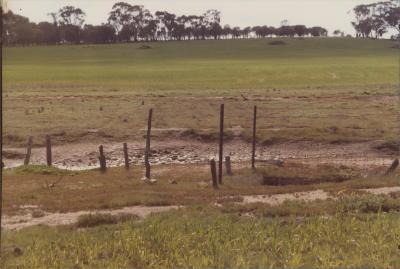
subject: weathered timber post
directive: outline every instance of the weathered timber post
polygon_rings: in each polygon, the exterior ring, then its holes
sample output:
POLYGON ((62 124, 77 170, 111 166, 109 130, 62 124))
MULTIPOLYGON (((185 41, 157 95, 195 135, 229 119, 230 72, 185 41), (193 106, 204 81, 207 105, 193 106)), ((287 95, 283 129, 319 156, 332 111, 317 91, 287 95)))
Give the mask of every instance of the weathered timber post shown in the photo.
POLYGON ((31 155, 31 151, 33 142, 33 138, 31 135, 28 139, 27 146, 27 151, 24 161, 24 165, 29 165, 31 155))
POLYGON ((225 158, 225 162, 226 170, 228 176, 232 176, 231 161, 230 156, 226 156, 225 158))
POLYGON ((103 147, 101 144, 99 147, 99 156, 100 168, 101 172, 106 172, 106 159, 104 153, 103 147))
POLYGON ((252 146, 252 157, 251 161, 252 169, 255 169, 255 160, 256 142, 256 128, 257 110, 257 106, 254 106, 253 124, 253 129, 252 146))
POLYGON ((388 170, 386 171, 385 176, 392 174, 396 169, 399 165, 399 161, 397 158, 392 164, 388 170))
MULTIPOLYGON (((0 93, 0 111, 3 111, 3 59, 3 52, 2 48, 3 42, 3 37, 1 37, 0 40, 0 93)), ((0 173, 0 259, 2 256, 2 235, 1 237, 2 233, 1 227, 2 221, 1 222, 2 216, 2 203, 3 199, 2 194, 3 193, 2 182, 3 175, 2 171, 0 173)), ((3 33, 3 8, 1 5, 0 10, 0 32, 3 33)), ((4 165, 2 160, 3 156, 3 150, 2 144, 4 143, 0 143, 0 149, 1 169, 2 170, 3 169, 4 165)), ((1 113, 0 134, 2 138, 3 136, 3 113, 1 113)))
POLYGON ((222 184, 223 170, 223 150, 224 124, 224 104, 221 104, 220 109, 220 124, 219 143, 219 171, 218 178, 219 184, 222 184))
POLYGON ((212 178, 213 188, 218 189, 218 183, 216 167, 216 163, 214 159, 211 159, 210 161, 210 165, 212 178))
POLYGON ((127 143, 123 143, 123 151, 124 155, 125 167, 127 169, 129 169, 129 161, 128 152, 128 148, 127 143))
POLYGON ((47 165, 50 166, 52 165, 52 152, 51 143, 51 139, 50 135, 46 135, 46 155, 47 165))
POLYGON ((151 133, 152 119, 152 115, 153 111, 151 108, 149 111, 148 118, 148 122, 146 140, 145 158, 145 162, 146 172, 145 177, 148 179, 150 179, 151 175, 151 169, 149 160, 150 150, 151 133))

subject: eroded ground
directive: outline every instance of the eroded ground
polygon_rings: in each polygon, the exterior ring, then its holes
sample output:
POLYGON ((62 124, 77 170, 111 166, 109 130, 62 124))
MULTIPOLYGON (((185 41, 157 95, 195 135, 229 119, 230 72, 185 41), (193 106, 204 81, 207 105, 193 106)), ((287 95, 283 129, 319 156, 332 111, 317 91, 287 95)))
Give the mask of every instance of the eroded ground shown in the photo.
MULTIPOLYGON (((259 144, 257 148, 256 158, 257 162, 263 163, 275 160, 290 161, 313 164, 338 164, 361 167, 367 169, 373 166, 388 166, 397 156, 394 150, 389 149, 385 151, 378 148, 385 142, 379 141, 336 144, 330 143, 319 143, 304 141, 300 142, 282 142, 269 145, 259 144)), ((218 159, 218 144, 216 143, 185 139, 158 139, 152 142, 151 164, 155 165, 160 164, 187 164, 206 163, 212 158, 218 159)), ((67 145, 53 146, 53 160, 56 167, 73 170, 81 170, 99 168, 98 154, 98 147, 101 142, 95 143, 85 142, 87 143, 71 143, 67 145)), ((224 155, 230 156, 232 161, 239 164, 251 160, 251 144, 238 139, 225 142, 224 155)), ((103 144, 108 166, 115 167, 124 165, 122 143, 112 142, 103 144)), ((26 148, 11 148, 5 147, 3 150, 5 167, 15 167, 23 164, 26 153, 26 148)), ((145 139, 128 141, 129 155, 130 164, 142 164, 144 160, 144 151, 145 139)), ((39 165, 46 163, 46 150, 43 146, 32 149, 31 164, 39 165)))

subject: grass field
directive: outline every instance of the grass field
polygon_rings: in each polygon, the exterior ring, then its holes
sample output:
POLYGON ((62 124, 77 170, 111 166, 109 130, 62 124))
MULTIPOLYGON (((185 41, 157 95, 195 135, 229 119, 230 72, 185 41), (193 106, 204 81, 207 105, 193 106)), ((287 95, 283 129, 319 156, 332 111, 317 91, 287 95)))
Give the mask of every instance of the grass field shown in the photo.
MULTIPOLYGON (((126 142, 139 148, 144 137, 148 108, 154 108, 152 149, 159 143, 157 154, 175 154, 184 148, 181 140, 190 145, 194 141, 214 148, 218 130, 220 104, 225 103, 226 140, 231 140, 233 150, 241 154, 248 145, 234 139, 250 141, 253 105, 258 107, 257 137, 259 147, 268 150, 271 144, 284 145, 294 144, 293 150, 303 153, 305 146, 318 144, 318 157, 307 163, 288 157, 282 167, 257 162, 257 170, 251 170, 247 162, 233 163, 234 176, 223 176, 224 184, 214 191, 210 183, 210 169, 208 164, 161 164, 152 166, 152 177, 158 180, 153 185, 140 180, 144 173, 144 167, 135 162, 128 171, 121 167, 109 168, 105 174, 95 169, 80 172, 63 170, 53 167, 29 165, 2 171, 3 176, 5 224, 22 230, 3 230, 0 268, 289 268, 399 268, 400 212, 399 187, 399 170, 388 176, 383 176, 387 168, 378 163, 382 153, 390 160, 397 156, 399 128, 399 55, 394 42, 385 40, 318 38, 282 39, 286 45, 270 46, 270 39, 150 43, 151 49, 141 49, 142 44, 133 44, 4 48, 4 73, 3 142, 11 159, 24 156, 24 150, 12 148, 25 146, 28 136, 34 135, 34 147, 43 146, 46 133, 52 135, 52 143, 63 145, 57 148, 59 157, 64 149, 74 158, 83 160, 73 149, 82 148, 79 154, 97 155, 90 147, 102 142, 108 151, 111 142, 126 142), (126 207, 172 206, 168 210, 178 205, 182 208, 138 220, 137 217, 100 213, 87 215, 87 211, 106 212, 126 207), (61 219, 78 214, 77 223, 58 227, 28 226, 56 216, 61 219), (368 153, 373 153, 372 162, 358 166, 334 164, 333 160, 348 152, 351 158, 366 154, 359 162, 368 161, 368 153), (278 204, 271 202, 278 195, 288 195, 294 199, 278 204), (384 188, 385 192, 378 196, 368 188, 384 188), (172 141, 165 150, 161 146, 168 140, 172 141), (328 144, 338 149, 325 152, 328 144), (341 153, 343 143, 348 143, 348 149, 341 153), (302 201, 301 194, 313 199, 302 201), (332 164, 322 164, 320 160, 329 160, 332 164), (352 152, 368 146, 360 153, 352 152)), ((194 154, 200 154, 199 147, 194 147, 194 154)))
POLYGON ((170 128, 187 128, 199 133, 215 133, 217 129, 219 104, 224 102, 226 106, 226 128, 238 126, 244 128, 243 139, 250 137, 252 107, 255 103, 259 108, 259 139, 264 140, 278 138, 285 140, 341 141, 394 140, 398 133, 397 114, 399 110, 396 94, 398 82, 398 52, 393 41, 382 40, 332 39, 284 39, 287 45, 277 46, 269 45, 270 40, 244 40, 150 43, 151 49, 142 50, 139 44, 88 46, 21 47, 5 49, 4 133, 3 140, 6 145, 23 146, 30 134, 40 138, 34 142, 41 145, 45 134, 55 134, 54 143, 65 143, 84 140, 88 130, 96 129, 104 136, 114 140, 136 139, 143 134, 148 107, 155 107, 154 127, 166 131, 162 136, 170 137, 170 128), (241 94, 246 95, 249 101, 243 101, 241 94))
POLYGON ((322 86, 346 86, 392 84, 398 83, 398 72, 397 49, 391 48, 396 43, 392 41, 381 41, 349 39, 285 39, 286 46, 271 46, 268 39, 260 40, 215 41, 152 43, 147 50, 138 49, 141 45, 67 46, 11 48, 5 50, 5 82, 9 93, 23 95, 50 93, 55 95, 74 94, 92 94, 117 95, 122 93, 151 95, 157 94, 202 95, 220 95, 241 92, 249 89, 262 91, 279 87, 302 88, 322 86))

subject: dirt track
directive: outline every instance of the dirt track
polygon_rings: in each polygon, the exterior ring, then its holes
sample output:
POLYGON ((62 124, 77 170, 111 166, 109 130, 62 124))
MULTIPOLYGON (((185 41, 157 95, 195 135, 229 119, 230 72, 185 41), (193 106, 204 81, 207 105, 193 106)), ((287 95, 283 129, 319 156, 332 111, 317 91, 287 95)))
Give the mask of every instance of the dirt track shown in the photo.
MULTIPOLYGON (((2 228, 10 230, 17 230, 36 225, 43 225, 52 226, 75 224, 80 216, 90 214, 106 214, 117 215, 122 214, 135 215, 141 218, 144 218, 153 213, 158 213, 180 208, 182 206, 163 206, 157 207, 141 206, 125 207, 120 209, 108 210, 83 211, 63 213, 53 213, 43 212, 43 216, 35 218, 32 213, 39 208, 37 206, 24 206, 26 213, 22 215, 10 216, 3 216, 2 228)), ((287 201, 302 201, 309 202, 319 200, 325 200, 332 197, 329 193, 322 190, 317 190, 313 191, 270 195, 253 195, 243 196, 243 200, 240 204, 263 203, 275 206, 279 205, 287 201)), ((400 191, 400 187, 384 187, 386 188, 368 189, 362 189, 360 190, 374 194, 388 194, 394 192, 400 191)))
MULTIPOLYGON (((257 149, 256 158, 259 162, 275 159, 295 161, 306 163, 320 163, 340 164, 365 168, 373 166, 389 166, 395 156, 378 151, 374 148, 380 141, 339 144, 304 142, 288 142, 269 145, 258 145, 257 149)), ((182 164, 205 163, 211 158, 217 158, 217 143, 207 143, 195 140, 184 140, 171 139, 167 140, 156 140, 152 142, 152 149, 151 164, 182 164)), ((53 147, 53 158, 55 166, 73 170, 93 169, 98 167, 98 147, 100 143, 88 142, 56 146, 53 147)), ((230 155, 233 162, 245 162, 250 160, 251 152, 251 144, 235 139, 225 144, 224 155, 230 155)), ((123 166, 122 143, 112 142, 104 145, 105 152, 108 166, 123 166)), ((4 148, 2 153, 5 157, 4 162, 6 167, 15 167, 23 164, 26 148, 4 148)), ((129 159, 132 164, 143 164, 144 140, 142 141, 128 141, 129 153, 129 159)), ((46 164, 45 148, 34 148, 32 151, 31 164, 46 164)))

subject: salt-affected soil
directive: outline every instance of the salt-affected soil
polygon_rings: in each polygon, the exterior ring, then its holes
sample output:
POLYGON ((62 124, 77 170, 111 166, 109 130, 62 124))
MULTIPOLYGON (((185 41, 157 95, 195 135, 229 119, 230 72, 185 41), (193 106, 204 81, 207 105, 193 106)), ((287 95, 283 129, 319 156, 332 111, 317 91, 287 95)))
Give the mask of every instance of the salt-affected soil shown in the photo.
MULTIPOLYGON (((292 142, 278 143, 270 145, 257 145, 256 158, 258 162, 263 162, 276 159, 320 164, 324 163, 331 164, 341 164, 349 166, 356 166, 367 169, 376 166, 389 166, 395 157, 378 151, 373 148, 378 142, 366 142, 339 144, 303 142, 292 142)), ((211 158, 217 158, 218 150, 217 143, 207 143, 196 140, 184 140, 169 139, 152 141, 150 163, 155 164, 185 164, 206 163, 211 158)), ((73 143, 65 145, 54 146, 52 150, 54 166, 74 170, 83 170, 97 168, 99 164, 98 159, 98 149, 99 143, 91 142, 92 143, 73 143)), ((233 162, 245 162, 251 159, 251 144, 236 139, 225 143, 224 148, 224 155, 230 155, 233 162)), ((123 166, 124 162, 122 147, 122 143, 112 142, 104 145, 104 149, 108 167, 123 166)), ((4 163, 7 168, 22 165, 26 150, 22 148, 7 148, 3 148, 4 163)), ((144 140, 142 141, 127 141, 129 150, 129 160, 131 164, 139 164, 144 162, 144 140)), ((46 164, 46 148, 34 148, 32 151, 31 164, 46 164)))

